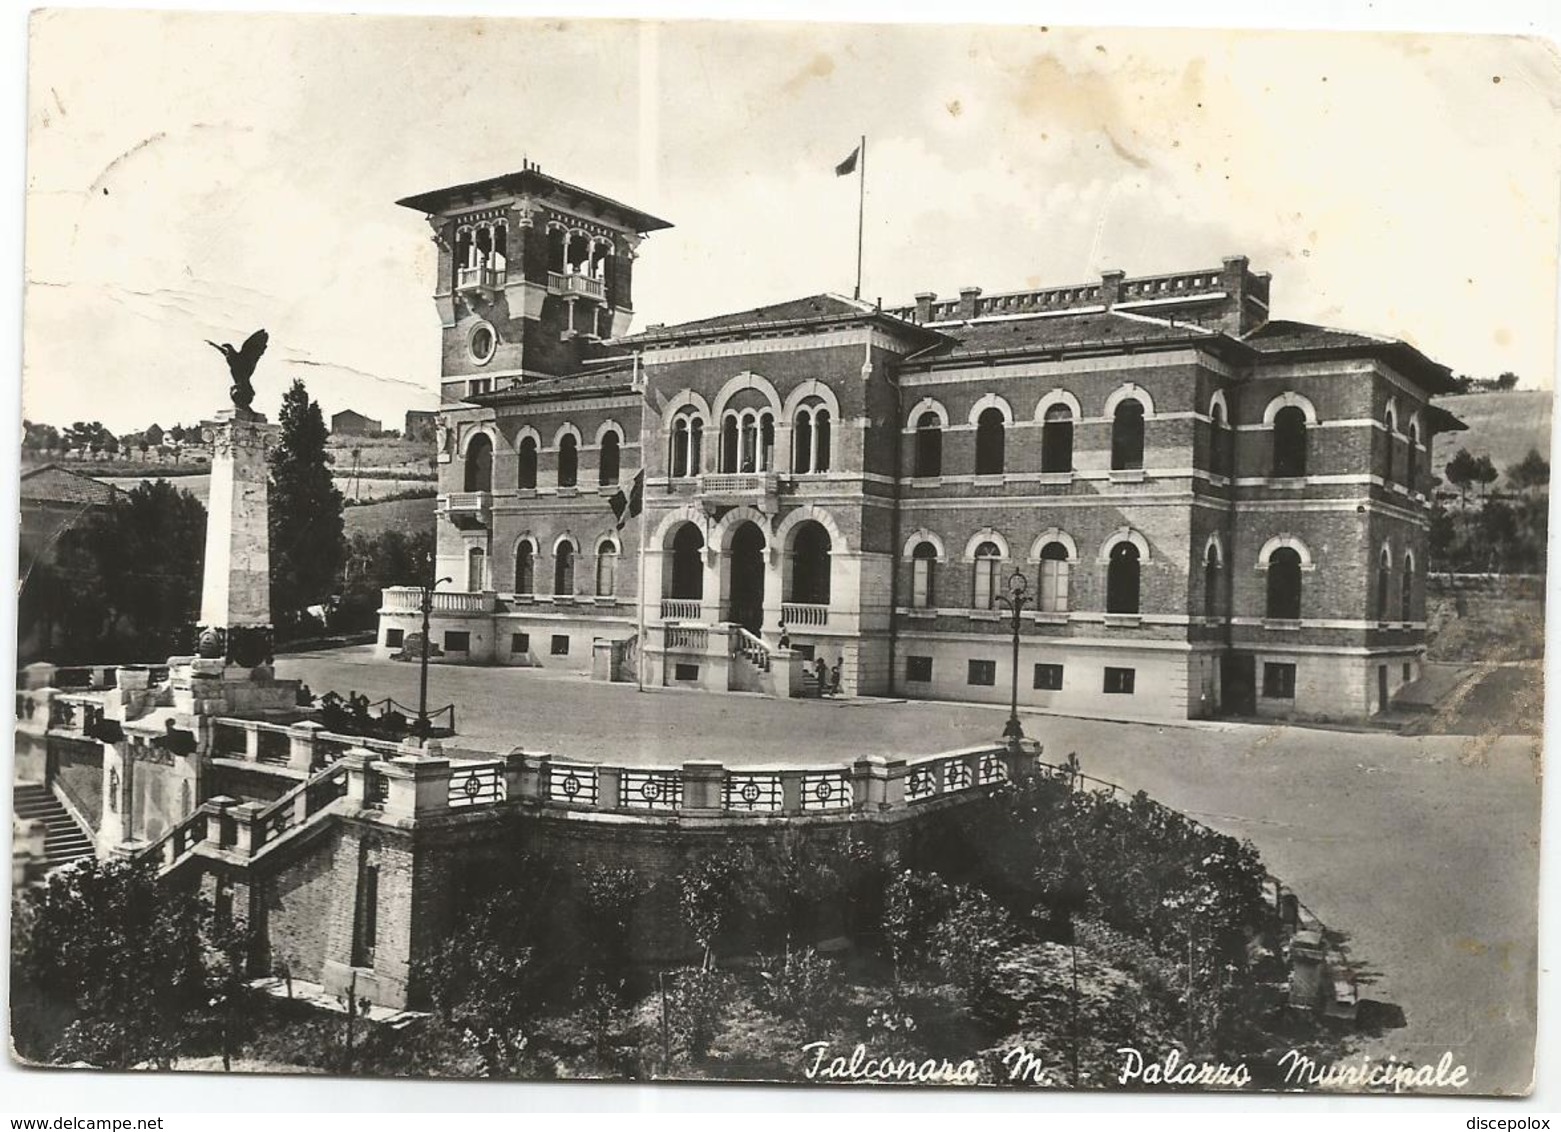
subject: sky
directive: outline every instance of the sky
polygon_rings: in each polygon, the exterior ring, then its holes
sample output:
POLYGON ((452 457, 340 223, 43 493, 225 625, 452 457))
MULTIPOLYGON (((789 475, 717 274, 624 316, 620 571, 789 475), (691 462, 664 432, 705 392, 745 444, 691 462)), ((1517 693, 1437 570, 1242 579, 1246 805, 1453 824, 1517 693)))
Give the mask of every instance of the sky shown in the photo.
POLYGON ((832 170, 867 135, 864 297, 894 304, 975 284, 990 292, 1087 281, 1112 268, 1134 275, 1209 267, 1236 253, 1273 275, 1273 315, 1404 338, 1456 371, 1489 377, 1510 369, 1526 387, 1553 388, 1556 344, 1558 214, 1561 210, 1561 66, 1552 44, 1509 37, 997 27, 518 20, 53 10, 33 16, 28 69, 23 415, 38 421, 101 420, 115 431, 191 422, 226 405, 226 366, 202 339, 236 343, 263 325, 272 344, 256 375, 257 408, 273 415, 287 382, 301 376, 327 414, 352 407, 397 428, 404 410, 436 404, 440 333, 433 302, 435 250, 422 217, 393 203, 408 194, 517 169, 523 161, 672 221, 642 245, 635 278, 636 326, 688 319, 824 291, 850 294, 855 268, 857 184, 832 170))

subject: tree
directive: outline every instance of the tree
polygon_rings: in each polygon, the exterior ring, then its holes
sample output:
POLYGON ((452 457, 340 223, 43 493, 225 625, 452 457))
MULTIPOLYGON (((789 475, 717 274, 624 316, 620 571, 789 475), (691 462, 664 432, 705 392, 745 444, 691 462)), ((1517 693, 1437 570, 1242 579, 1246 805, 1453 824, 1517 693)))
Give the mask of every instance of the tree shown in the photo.
POLYGON ((38 565, 27 577, 19 599, 19 616, 27 623, 53 625, 50 659, 61 662, 121 662, 159 660, 187 646, 185 636, 198 611, 204 554, 206 511, 200 500, 162 480, 140 484, 114 501, 110 508, 61 533, 53 565, 38 565))
POLYGON ((1471 477, 1474 483, 1479 486, 1482 493, 1487 492, 1499 477, 1499 473, 1488 455, 1483 454, 1474 459, 1471 472, 1471 477))
POLYGON ((42 1046, 30 1052, 62 1060, 84 1060, 101 1068, 124 1069, 148 1062, 163 1069, 173 1064, 207 1000, 210 983, 204 939, 211 932, 210 910, 197 899, 159 881, 155 862, 85 860, 50 873, 44 883, 21 893, 13 933, 13 968, 25 997, 31 1000, 29 1040, 42 1046))
POLYGON ((1518 375, 1509 371, 1501 374, 1494 380, 1494 384, 1497 390, 1505 392, 1510 391, 1515 388, 1519 380, 1518 375))
POLYGON ((342 496, 332 480, 326 449, 328 433, 318 403, 310 400, 303 382, 296 379, 284 396, 279 419, 281 438, 271 454, 270 523, 271 591, 272 616, 278 628, 284 632, 297 626, 303 610, 328 598, 338 577, 345 552, 342 496))
POLYGON ((23 447, 31 450, 48 452, 59 446, 60 434, 54 426, 23 420, 23 447))
POLYGON ((1535 448, 1531 448, 1523 460, 1507 468, 1506 477, 1518 490, 1527 491, 1549 486, 1550 465, 1535 448))
POLYGON ((1445 479, 1458 490, 1460 498, 1460 506, 1466 505, 1468 488, 1475 482, 1476 462, 1472 454, 1466 449, 1460 448, 1447 463, 1444 470, 1445 479))

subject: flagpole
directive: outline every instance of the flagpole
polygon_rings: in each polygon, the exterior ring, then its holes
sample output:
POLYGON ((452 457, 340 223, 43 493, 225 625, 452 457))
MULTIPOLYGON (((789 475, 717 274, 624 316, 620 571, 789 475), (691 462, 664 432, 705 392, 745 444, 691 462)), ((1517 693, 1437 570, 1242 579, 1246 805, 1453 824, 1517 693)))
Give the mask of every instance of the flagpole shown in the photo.
POLYGON ((866 152, 866 138, 863 134, 860 139, 859 158, 859 206, 858 239, 856 273, 856 282, 853 295, 854 299, 861 300, 861 291, 863 246, 863 222, 865 211, 865 182, 866 152))

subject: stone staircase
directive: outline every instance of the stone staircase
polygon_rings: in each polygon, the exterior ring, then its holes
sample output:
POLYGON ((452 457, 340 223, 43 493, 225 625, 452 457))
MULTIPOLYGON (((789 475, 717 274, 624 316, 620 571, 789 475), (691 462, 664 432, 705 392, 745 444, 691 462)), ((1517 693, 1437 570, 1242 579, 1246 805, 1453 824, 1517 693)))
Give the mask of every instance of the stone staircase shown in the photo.
POLYGON ((90 835, 80 827, 64 807, 45 786, 33 784, 16 784, 13 795, 13 813, 16 818, 23 821, 41 819, 46 823, 45 852, 46 869, 50 870, 84 857, 93 856, 94 848, 90 835))

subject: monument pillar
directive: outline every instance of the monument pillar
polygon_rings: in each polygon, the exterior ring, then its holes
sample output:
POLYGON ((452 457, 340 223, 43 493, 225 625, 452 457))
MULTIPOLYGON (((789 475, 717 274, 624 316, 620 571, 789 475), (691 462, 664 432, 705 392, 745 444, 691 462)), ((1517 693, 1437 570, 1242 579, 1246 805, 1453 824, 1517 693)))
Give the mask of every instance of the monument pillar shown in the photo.
POLYGON ((203 423, 203 432, 213 444, 201 611, 197 627, 197 651, 201 657, 248 668, 271 664, 273 650, 270 593, 267 450, 276 432, 263 415, 246 408, 236 407, 216 413, 216 419, 203 423))

